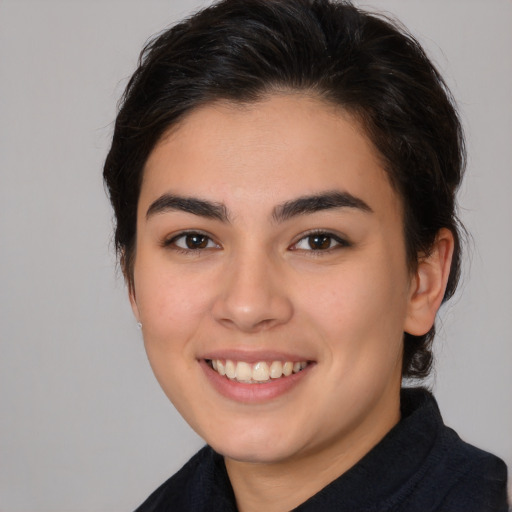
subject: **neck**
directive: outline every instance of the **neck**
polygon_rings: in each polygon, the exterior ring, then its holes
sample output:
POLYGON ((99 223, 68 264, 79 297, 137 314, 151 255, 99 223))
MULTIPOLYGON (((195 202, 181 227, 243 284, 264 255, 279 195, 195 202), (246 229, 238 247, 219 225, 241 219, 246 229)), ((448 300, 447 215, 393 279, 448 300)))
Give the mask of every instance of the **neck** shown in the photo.
POLYGON ((285 512, 293 509, 305 501, 344 473, 354 465, 376 445, 400 420, 399 396, 391 409, 386 403, 386 409, 370 415, 350 433, 345 432, 323 446, 317 446, 283 461, 268 463, 243 462, 225 458, 226 467, 235 495, 239 512, 285 512))

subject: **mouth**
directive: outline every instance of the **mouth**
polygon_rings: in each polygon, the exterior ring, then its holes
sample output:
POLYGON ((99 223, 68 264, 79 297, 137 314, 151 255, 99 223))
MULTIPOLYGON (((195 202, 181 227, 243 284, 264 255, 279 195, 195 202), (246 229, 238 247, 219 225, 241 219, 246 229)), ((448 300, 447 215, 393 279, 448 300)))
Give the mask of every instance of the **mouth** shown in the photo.
POLYGON ((224 376, 231 381, 248 384, 265 384, 285 378, 302 371, 308 367, 310 363, 309 361, 281 361, 277 360, 271 361, 260 361, 252 363, 227 359, 205 359, 206 364, 219 375, 224 376))

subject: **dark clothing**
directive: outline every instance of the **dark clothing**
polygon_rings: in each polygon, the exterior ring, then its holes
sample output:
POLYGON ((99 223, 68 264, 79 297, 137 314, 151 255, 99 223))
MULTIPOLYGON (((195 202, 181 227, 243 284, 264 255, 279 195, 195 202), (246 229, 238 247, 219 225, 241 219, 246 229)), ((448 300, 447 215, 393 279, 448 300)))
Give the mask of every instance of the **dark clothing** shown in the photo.
MULTIPOLYGON (((507 469, 503 460, 463 442, 454 431, 444 425, 436 401, 429 392, 423 389, 403 389, 401 399, 402 420, 371 451, 349 470, 294 510, 298 512, 399 512, 507 512, 507 469)), ((154 492, 135 512, 237 512, 236 503, 222 457, 208 446, 200 451, 175 475, 154 492)))

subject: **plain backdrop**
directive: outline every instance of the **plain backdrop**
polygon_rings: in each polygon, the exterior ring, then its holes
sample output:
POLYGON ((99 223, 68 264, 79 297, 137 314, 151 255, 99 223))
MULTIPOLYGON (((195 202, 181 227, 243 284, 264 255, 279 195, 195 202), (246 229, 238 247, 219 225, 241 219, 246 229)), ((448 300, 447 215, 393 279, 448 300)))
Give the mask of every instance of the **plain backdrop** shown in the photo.
MULTIPOLYGON (((111 241, 112 215, 102 184, 102 163, 108 149, 117 102, 147 38, 205 3, 194 0, 74 0, 0 0, 0 511, 5 512, 103 512, 132 510, 203 444, 171 407, 151 373, 115 262, 111 241)), ((506 0, 375 0, 359 4, 395 14, 421 41, 446 78, 459 103, 468 138, 469 168, 460 197, 462 217, 473 238, 460 292, 442 312, 437 347, 437 370, 431 381, 445 419, 465 440, 500 455, 512 466, 512 57, 512 1, 506 0)))

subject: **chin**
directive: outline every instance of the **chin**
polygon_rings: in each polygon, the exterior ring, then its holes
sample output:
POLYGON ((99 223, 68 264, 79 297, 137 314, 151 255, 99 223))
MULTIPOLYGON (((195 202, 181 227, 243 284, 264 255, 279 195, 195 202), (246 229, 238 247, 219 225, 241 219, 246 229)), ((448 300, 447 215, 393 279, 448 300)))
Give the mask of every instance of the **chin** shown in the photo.
POLYGON ((242 446, 236 445, 234 446, 230 444, 229 446, 212 446, 214 450, 229 459, 239 462, 258 464, 275 464, 286 460, 292 458, 294 454, 291 454, 281 448, 277 451, 275 446, 266 448, 254 445, 250 446, 242 446))
POLYGON ((302 450, 303 446, 300 440, 290 436, 291 432, 283 432, 281 428, 277 431, 274 429, 265 429, 262 425, 256 426, 252 429, 242 428, 233 425, 232 430, 228 433, 221 434, 206 440, 215 451, 228 458, 240 462, 270 464, 280 462, 291 458, 302 450))

